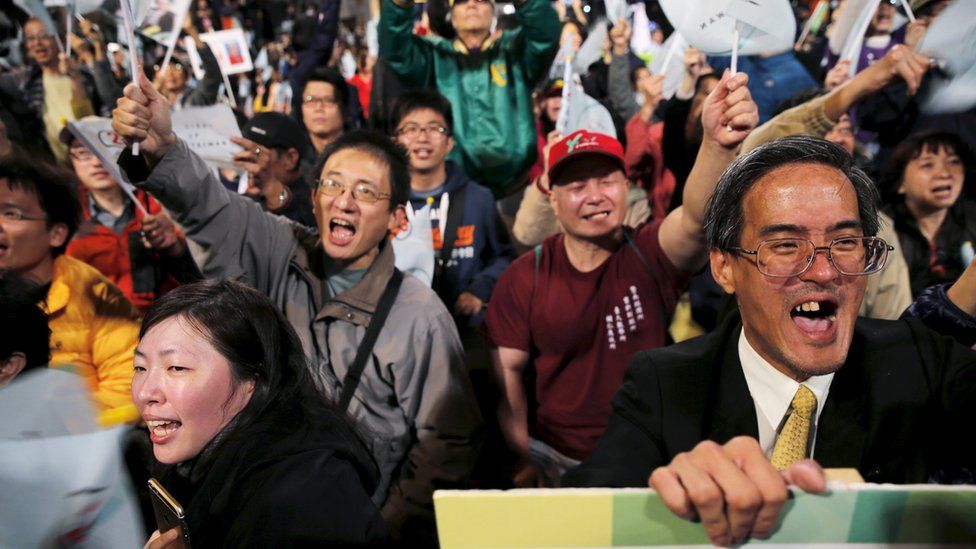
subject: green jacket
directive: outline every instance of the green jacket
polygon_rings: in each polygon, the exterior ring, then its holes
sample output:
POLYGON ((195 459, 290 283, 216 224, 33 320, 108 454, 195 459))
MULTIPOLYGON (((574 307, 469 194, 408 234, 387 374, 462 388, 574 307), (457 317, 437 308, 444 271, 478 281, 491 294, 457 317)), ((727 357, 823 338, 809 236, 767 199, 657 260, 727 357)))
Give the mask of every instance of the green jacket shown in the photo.
POLYGON ((497 41, 487 40, 479 51, 470 53, 460 40, 450 41, 437 37, 421 37, 413 34, 413 10, 391 0, 383 0, 378 31, 380 54, 407 87, 434 87, 450 101, 453 109, 455 147, 450 158, 462 165, 468 175, 491 189, 497 198, 504 195, 507 188, 518 181, 535 161, 537 144, 531 96, 533 88, 548 71, 558 47, 560 24, 556 13, 547 0, 528 0, 518 5, 516 13, 521 25, 519 29, 505 32, 497 41))

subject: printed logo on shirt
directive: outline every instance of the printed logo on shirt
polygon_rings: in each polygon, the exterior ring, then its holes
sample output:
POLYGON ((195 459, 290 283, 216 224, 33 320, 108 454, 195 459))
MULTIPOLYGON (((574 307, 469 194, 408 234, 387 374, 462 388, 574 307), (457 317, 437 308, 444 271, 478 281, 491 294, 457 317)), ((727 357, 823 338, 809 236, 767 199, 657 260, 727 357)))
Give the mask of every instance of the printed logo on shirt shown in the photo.
POLYGON ((503 63, 497 62, 490 65, 490 71, 492 83, 499 87, 507 87, 507 66, 503 63))
POLYGON ((608 346, 610 350, 616 350, 618 343, 623 343, 637 331, 638 327, 637 323, 645 318, 643 306, 636 286, 631 285, 627 294, 622 299, 605 317, 608 346))

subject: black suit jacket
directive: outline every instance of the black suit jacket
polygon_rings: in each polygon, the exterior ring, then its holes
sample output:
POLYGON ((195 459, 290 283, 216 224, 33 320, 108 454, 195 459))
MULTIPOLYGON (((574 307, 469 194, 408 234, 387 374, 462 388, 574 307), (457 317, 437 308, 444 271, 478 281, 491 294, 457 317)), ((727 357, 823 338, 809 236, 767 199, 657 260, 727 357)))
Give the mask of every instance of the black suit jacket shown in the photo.
MULTIPOLYGON (((971 481, 976 462, 976 353, 912 320, 891 321, 858 319, 846 364, 835 374, 817 428, 814 458, 825 467, 856 467, 868 482, 909 483, 971 481)), ((651 470, 669 463, 676 455, 707 439, 721 444, 741 434, 758 438, 756 413, 739 360, 737 345, 742 326, 736 313, 713 333, 674 346, 638 353, 631 362, 622 387, 614 397, 613 412, 606 431, 589 457, 577 468, 567 473, 563 484, 573 486, 646 487, 651 470)))

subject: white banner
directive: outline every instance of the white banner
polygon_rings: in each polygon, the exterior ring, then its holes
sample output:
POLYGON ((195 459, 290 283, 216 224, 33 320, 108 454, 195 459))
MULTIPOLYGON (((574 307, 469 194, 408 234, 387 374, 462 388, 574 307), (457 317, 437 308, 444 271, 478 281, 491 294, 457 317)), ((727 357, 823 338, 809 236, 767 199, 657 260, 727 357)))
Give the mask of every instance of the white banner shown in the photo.
POLYGON ((226 104, 221 103, 205 107, 189 107, 172 113, 172 124, 174 133, 181 139, 209 165, 213 167, 223 167, 234 168, 231 161, 232 155, 242 149, 229 140, 230 136, 242 136, 232 109, 226 104))
POLYGON ((660 0, 660 5, 674 28, 693 46, 709 55, 730 55, 732 51, 735 21, 740 21, 740 36, 738 54, 743 55, 753 55, 763 53, 779 53, 792 48, 796 30, 796 22, 788 0, 660 0))

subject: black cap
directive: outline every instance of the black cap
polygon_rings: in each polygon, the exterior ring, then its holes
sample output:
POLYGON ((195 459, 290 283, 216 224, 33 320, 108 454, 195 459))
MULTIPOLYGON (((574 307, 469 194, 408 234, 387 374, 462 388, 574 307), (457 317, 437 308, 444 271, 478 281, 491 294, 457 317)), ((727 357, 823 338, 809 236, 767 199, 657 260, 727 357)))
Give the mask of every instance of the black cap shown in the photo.
POLYGON ((291 117, 277 112, 266 112, 257 114, 246 123, 242 131, 243 137, 265 147, 286 149, 295 148, 300 158, 305 155, 308 146, 305 131, 299 123, 291 117))

